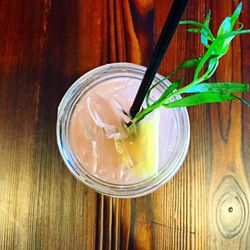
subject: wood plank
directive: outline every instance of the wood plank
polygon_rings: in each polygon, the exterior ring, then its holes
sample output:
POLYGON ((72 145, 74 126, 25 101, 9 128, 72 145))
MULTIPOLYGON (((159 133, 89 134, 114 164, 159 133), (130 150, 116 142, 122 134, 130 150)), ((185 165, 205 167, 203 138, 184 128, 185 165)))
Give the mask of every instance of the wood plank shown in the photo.
MULTIPOLYGON (((227 103, 211 105, 211 119, 212 139, 211 156, 212 168, 210 180, 209 195, 208 201, 211 205, 209 212, 210 232, 209 237, 214 240, 209 242, 209 248, 214 249, 246 249, 246 240, 249 228, 249 206, 250 192, 248 183, 246 177, 241 150, 242 140, 241 142, 242 134, 242 106, 240 102, 227 103)), ((240 58, 241 52, 240 38, 236 37, 226 57, 222 61, 220 66, 216 73, 215 80, 219 81, 223 79, 230 81, 240 82, 242 80, 241 73, 241 62, 240 58)), ((215 15, 219 13, 225 16, 230 15, 237 5, 237 3, 230 4, 228 1, 212 2, 215 15), (221 7, 228 5, 226 9, 221 7)), ((213 28, 218 27, 218 22, 222 21, 219 19, 213 19, 213 28)))

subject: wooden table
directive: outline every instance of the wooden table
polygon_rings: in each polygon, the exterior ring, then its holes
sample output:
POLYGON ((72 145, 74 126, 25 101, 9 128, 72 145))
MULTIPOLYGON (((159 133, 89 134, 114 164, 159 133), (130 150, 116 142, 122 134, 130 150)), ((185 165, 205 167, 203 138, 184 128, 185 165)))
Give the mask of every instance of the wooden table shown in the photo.
MULTIPOLYGON (((189 109, 191 124, 191 139, 189 152, 185 162, 174 178, 156 192, 141 198, 122 200, 109 198, 98 194, 76 180, 64 165, 58 151, 55 135, 56 111, 61 98, 69 86, 85 72, 95 67, 109 62, 124 61, 147 65, 154 46, 171 5, 171 1, 159 0, 80 0, 25 0, 21 1, 1 0, 0 5, 0 190, 0 249, 134 249, 250 249, 249 211, 250 207, 250 109, 243 106, 238 102, 198 106, 189 109)), ((222 59, 213 81, 241 81, 250 83, 250 37, 246 35, 235 39, 226 57, 222 59)), ((165 74, 175 68, 182 60, 202 54, 203 50, 198 36, 186 33, 184 25, 178 29, 160 69, 161 74, 165 74)), ((211 27, 215 32, 224 17, 231 14, 239 1, 219 0, 190 0, 189 4, 183 18, 203 21, 206 12, 210 7, 213 17, 211 27)), ((250 20, 249 15, 250 1, 243 0, 244 9, 241 19, 245 28, 250 28, 250 20)), ((185 77, 190 80, 193 72, 188 72, 185 77)), ((243 96, 250 102, 249 93, 243 96)))

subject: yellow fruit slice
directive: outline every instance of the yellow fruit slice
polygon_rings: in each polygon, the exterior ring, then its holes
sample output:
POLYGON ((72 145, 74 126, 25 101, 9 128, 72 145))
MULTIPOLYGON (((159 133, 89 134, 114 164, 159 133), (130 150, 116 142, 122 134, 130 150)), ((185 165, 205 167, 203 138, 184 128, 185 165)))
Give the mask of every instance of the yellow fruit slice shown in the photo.
POLYGON ((117 152, 120 154, 124 165, 126 165, 130 170, 132 175, 143 177, 150 176, 157 172, 158 168, 159 158, 159 126, 160 114, 157 109, 152 116, 153 117, 143 119, 137 124, 136 131, 136 136, 132 136, 132 140, 129 136, 127 137, 131 139, 115 139, 115 144, 117 152))

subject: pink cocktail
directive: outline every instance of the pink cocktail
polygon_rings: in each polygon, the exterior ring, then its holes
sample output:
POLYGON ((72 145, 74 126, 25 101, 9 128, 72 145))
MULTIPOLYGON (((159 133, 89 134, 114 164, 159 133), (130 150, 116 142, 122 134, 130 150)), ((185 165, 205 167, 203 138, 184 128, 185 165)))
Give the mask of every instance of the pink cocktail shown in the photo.
MULTIPOLYGON (((109 195, 117 197, 134 197, 143 195, 153 191, 164 183, 175 174, 183 162, 187 152, 189 141, 189 121, 187 112, 185 108, 168 109, 162 107, 150 114, 142 120, 132 129, 127 125, 130 121, 127 115, 145 71, 145 67, 127 63, 114 63, 97 68, 89 72, 77 80, 66 93, 58 109, 57 138, 60 152, 66 164, 73 174, 80 180, 97 191, 109 195)), ((166 81, 158 85, 152 92, 151 99, 156 100, 166 88, 166 81)), ((157 74, 154 82, 159 81, 163 77, 157 74)))

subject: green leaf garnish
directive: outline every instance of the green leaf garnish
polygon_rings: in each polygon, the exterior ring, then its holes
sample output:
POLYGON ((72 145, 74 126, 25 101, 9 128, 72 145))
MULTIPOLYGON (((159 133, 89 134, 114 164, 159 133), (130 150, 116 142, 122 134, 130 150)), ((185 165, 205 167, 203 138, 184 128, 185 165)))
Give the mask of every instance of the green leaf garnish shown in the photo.
POLYGON ((199 29, 195 28, 191 28, 187 29, 188 32, 193 33, 199 33, 201 31, 199 29))
POLYGON ((234 12, 232 16, 231 17, 231 24, 233 27, 239 17, 240 14, 242 9, 242 3, 240 2, 234 12))
POLYGON ((161 96, 158 100, 158 102, 162 102, 161 101, 166 99, 170 94, 178 88, 181 83, 183 79, 182 78, 177 81, 172 83, 171 84, 167 89, 161 96))
POLYGON ((207 26, 208 25, 203 24, 199 22, 190 20, 185 20, 187 21, 180 21, 179 24, 184 24, 193 25, 197 27, 200 33, 203 33, 205 31, 207 33, 206 37, 210 40, 212 40, 210 41, 214 40, 214 37, 211 31, 207 26))
MULTIPOLYGON (((208 40, 209 40, 208 33, 205 29, 201 29, 201 43, 206 47, 210 46, 209 45, 208 40)), ((211 15, 211 10, 209 10, 206 16, 204 23, 204 24, 209 30, 209 26, 211 15)))
MULTIPOLYGON (((146 102, 147 106, 150 106, 149 99, 150 94, 152 90, 153 89, 161 83, 168 79, 174 75, 178 72, 182 70, 188 69, 193 67, 197 65, 199 62, 201 58, 199 57, 197 58, 193 58, 183 61, 177 68, 177 69, 172 72, 165 77, 163 78, 159 81, 151 86, 146 95, 146 102)), ((170 90, 165 90, 168 91, 170 90)))
POLYGON ((250 106, 245 100, 232 94, 233 93, 247 92, 249 88, 249 84, 230 82, 207 83, 207 80, 213 75, 219 64, 220 58, 226 54, 230 44, 234 37, 240 35, 250 33, 250 29, 244 30, 243 28, 243 24, 237 22, 242 8, 242 3, 239 3, 231 17, 226 17, 220 25, 216 35, 213 34, 209 27, 211 16, 211 11, 208 12, 203 23, 191 20, 183 21, 180 22, 181 25, 192 25, 193 27, 187 29, 188 32, 199 34, 201 41, 205 48, 205 53, 201 56, 183 61, 175 70, 159 81, 151 86, 146 96, 146 101, 147 107, 141 110, 131 122, 137 122, 156 109, 162 106, 169 108, 185 107, 208 103, 229 101, 234 100, 239 100, 245 105, 250 106), (177 81, 174 81, 158 99, 152 103, 149 102, 151 92, 156 86, 175 75, 178 71, 190 69, 190 68, 195 67, 194 75, 192 81, 184 87, 180 87, 183 78, 177 81), (175 100, 173 97, 183 93, 189 94, 187 96, 181 99, 175 100), (240 24, 238 28, 235 28, 236 24, 240 24))
POLYGON ((218 82, 214 83, 203 83, 195 85, 189 88, 182 93, 190 93, 207 92, 226 93, 246 92, 248 92, 249 88, 249 86, 248 84, 240 83, 222 82, 218 82))
POLYGON ((163 105, 163 106, 168 108, 185 107, 198 105, 207 103, 220 102, 231 100, 235 100, 238 98, 230 94, 222 93, 202 92, 204 93, 200 93, 196 94, 177 100, 163 105))

